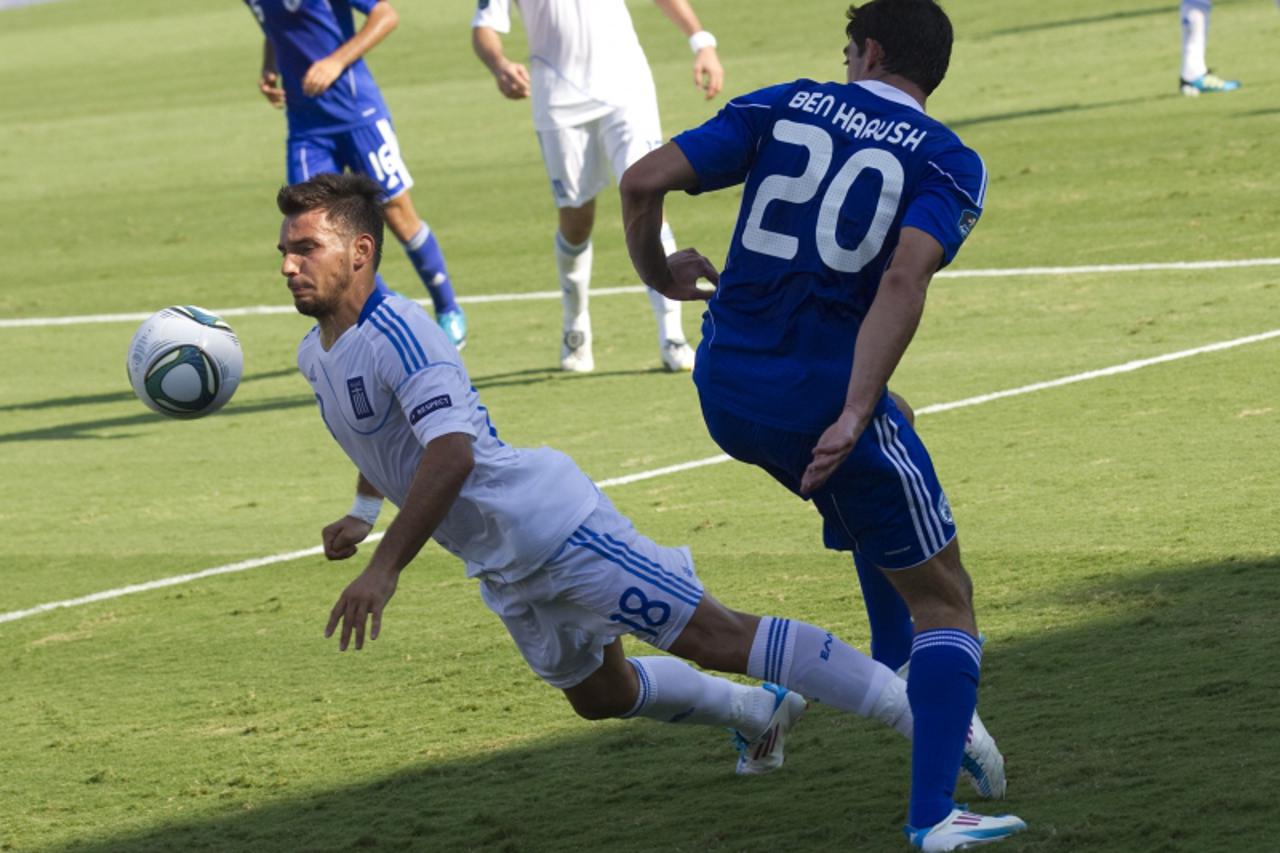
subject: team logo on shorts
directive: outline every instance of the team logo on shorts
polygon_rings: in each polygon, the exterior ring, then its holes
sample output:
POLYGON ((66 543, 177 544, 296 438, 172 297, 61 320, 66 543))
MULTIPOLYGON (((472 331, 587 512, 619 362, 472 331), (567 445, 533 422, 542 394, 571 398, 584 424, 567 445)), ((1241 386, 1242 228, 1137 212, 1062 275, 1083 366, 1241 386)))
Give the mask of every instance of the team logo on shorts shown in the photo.
POLYGON ((966 209, 962 211, 959 221, 957 223, 957 227, 962 237, 967 237, 977 223, 979 216, 978 212, 966 209))
POLYGON ((937 509, 939 514, 943 521, 949 525, 954 525, 954 519, 951 507, 945 493, 940 493, 937 504, 937 509))
POLYGON ((347 379, 347 385, 353 412, 358 420, 372 417, 374 413, 365 388, 363 377, 355 377, 347 379))
POLYGON ((563 182, 559 179, 554 179, 551 181, 553 192, 557 198, 568 198, 568 193, 563 182))

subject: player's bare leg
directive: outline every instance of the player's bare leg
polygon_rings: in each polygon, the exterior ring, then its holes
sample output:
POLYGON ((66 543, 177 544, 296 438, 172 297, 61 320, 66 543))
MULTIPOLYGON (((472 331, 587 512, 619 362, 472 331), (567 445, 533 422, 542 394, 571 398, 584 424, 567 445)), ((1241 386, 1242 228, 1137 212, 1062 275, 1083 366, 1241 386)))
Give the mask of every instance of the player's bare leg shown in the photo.
POLYGON ((437 321, 452 343, 460 349, 465 346, 467 331, 465 315, 457 304, 441 250, 433 232, 417 213, 410 198, 409 192, 405 191, 387 201, 383 208, 384 218, 388 227, 400 242, 431 297, 437 321))
POLYGON ((591 238, 595 215, 595 202, 593 198, 579 207, 562 207, 558 209, 559 222, 555 243, 555 254, 563 307, 561 362, 562 369, 573 372, 589 372, 594 369, 591 325, 589 311, 589 289, 593 256, 591 238))

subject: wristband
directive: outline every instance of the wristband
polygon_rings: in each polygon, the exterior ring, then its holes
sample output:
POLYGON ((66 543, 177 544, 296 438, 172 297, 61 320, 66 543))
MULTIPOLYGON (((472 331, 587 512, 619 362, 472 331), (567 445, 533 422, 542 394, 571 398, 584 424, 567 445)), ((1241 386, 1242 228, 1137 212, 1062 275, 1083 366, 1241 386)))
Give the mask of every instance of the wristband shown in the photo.
POLYGON ((705 48, 713 48, 717 46, 717 41, 713 34, 704 30, 695 33, 689 37, 688 42, 691 49, 695 55, 701 50, 705 48))
POLYGON ((374 525, 380 513, 383 503, 383 498, 366 495, 357 492, 354 503, 346 515, 354 517, 372 526, 374 525))

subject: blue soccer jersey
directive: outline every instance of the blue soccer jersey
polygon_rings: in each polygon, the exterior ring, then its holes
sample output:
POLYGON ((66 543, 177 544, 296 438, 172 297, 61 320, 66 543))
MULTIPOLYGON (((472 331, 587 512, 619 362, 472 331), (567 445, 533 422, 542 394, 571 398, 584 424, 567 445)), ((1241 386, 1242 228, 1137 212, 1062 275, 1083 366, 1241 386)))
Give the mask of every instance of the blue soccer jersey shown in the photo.
POLYGON ((313 98, 304 94, 301 81, 313 63, 329 55, 355 34, 352 7, 367 15, 379 0, 245 0, 272 45, 286 97, 285 103, 291 134, 340 132, 387 117, 388 111, 371 73, 362 59, 350 65, 323 94, 313 98))
POLYGON ((742 205, 717 292, 708 305, 694 377, 704 400, 760 422, 787 429, 820 432, 835 421, 845 401, 856 336, 905 225, 926 231, 944 247, 943 265, 950 262, 981 215, 987 175, 980 157, 900 90, 875 81, 846 84, 798 80, 736 98, 708 122, 673 139, 699 176, 695 193, 745 183, 742 205))

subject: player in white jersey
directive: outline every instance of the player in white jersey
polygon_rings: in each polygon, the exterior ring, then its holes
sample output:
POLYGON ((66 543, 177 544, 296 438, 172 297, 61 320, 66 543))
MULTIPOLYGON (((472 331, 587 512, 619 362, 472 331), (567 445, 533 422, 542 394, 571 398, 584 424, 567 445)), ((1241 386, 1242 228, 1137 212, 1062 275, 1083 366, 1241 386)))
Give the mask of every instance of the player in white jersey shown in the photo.
MULTIPOLYGON (((588 295, 592 263, 592 236, 596 196, 607 186, 609 169, 617 180, 628 166, 664 142, 652 75, 623 0, 517 0, 528 38, 530 67, 512 61, 504 55, 501 35, 510 31, 511 0, 480 0, 472 22, 474 51, 494 75, 501 94, 512 99, 532 98, 534 124, 559 216, 555 253, 564 306, 561 365, 564 370, 584 372, 594 369, 588 295)), ((694 54, 693 79, 709 99, 719 91, 724 80, 714 37, 703 29, 687 0, 653 0, 687 37, 694 54)), ((692 369, 694 357, 682 330, 680 304, 652 291, 647 291, 658 325, 660 355, 664 368, 673 372, 692 369)), ((670 253, 677 248, 669 228, 664 222, 663 241, 670 253)))
MULTIPOLYGON (((464 561, 487 606, 501 618, 529 665, 544 681, 562 690, 576 712, 589 719, 636 716, 729 727, 738 734, 738 773, 764 773, 781 765, 785 735, 807 706, 801 693, 851 712, 878 719, 910 737, 912 719, 903 679, 823 630, 803 622, 734 612, 704 592, 688 549, 659 546, 638 532, 566 455, 551 449, 522 450, 502 443, 453 346, 420 306, 375 284, 383 230, 377 184, 364 176, 325 174, 280 190, 282 269, 298 311, 318 320, 299 345, 298 366, 311 385, 327 428, 359 470, 355 506, 322 532, 326 557, 348 559, 369 533, 385 496, 400 508, 366 568, 344 591, 329 615, 326 637, 341 624, 340 649, 378 637, 384 608, 396 589, 399 574, 431 537, 464 561), (707 675, 670 656, 624 657, 618 638, 625 633, 706 667, 776 682, 755 688, 707 675)), ((971 744, 974 785, 1003 788, 1002 760, 989 736, 971 744)))

